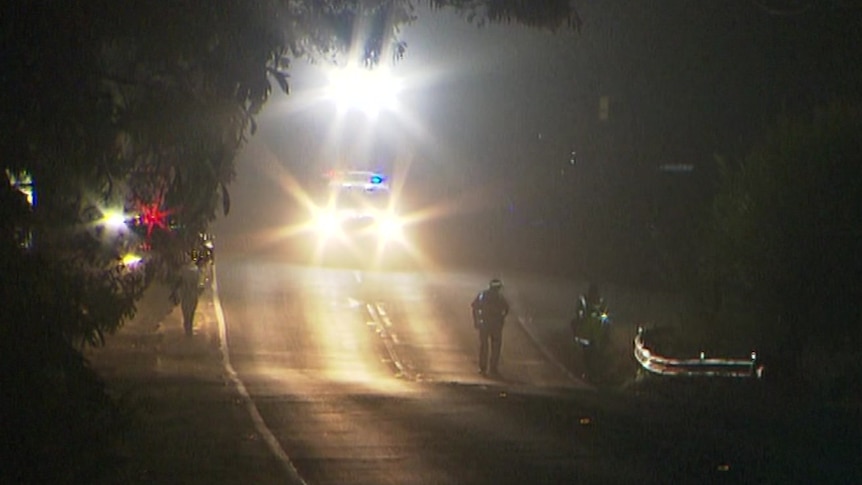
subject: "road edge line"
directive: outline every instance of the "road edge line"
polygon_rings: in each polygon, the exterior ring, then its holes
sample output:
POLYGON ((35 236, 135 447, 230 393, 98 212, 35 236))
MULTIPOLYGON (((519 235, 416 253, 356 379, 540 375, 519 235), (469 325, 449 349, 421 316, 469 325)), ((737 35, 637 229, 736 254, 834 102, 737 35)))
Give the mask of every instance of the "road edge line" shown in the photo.
POLYGON ((257 431, 266 443, 271 452, 278 460, 290 480, 294 483, 300 485, 308 485, 306 481, 302 478, 293 463, 280 444, 275 436, 266 424, 243 382, 239 377, 232 365, 230 360, 227 337, 227 329, 223 311, 219 296, 215 264, 213 266, 213 272, 211 285, 215 316, 218 323, 219 347, 223 366, 228 376, 241 396, 257 431))
POLYGON ((522 330, 526 333, 528 337, 544 356, 547 360, 557 366, 560 371, 574 383, 582 385, 587 389, 592 390, 596 388, 585 381, 577 377, 556 358, 540 341, 529 326, 526 320, 532 321, 532 318, 519 315, 516 320, 517 320, 522 330))

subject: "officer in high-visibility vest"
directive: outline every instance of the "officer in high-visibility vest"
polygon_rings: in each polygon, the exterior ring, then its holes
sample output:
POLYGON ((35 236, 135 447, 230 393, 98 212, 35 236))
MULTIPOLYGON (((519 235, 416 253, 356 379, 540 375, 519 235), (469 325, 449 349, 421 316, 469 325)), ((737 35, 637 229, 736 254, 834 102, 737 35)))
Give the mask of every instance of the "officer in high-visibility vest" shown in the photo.
POLYGON ((601 296, 597 285, 593 283, 589 287, 586 293, 579 296, 575 316, 570 323, 575 341, 583 345, 589 346, 601 345, 602 330, 602 326, 607 320, 607 305, 601 296))

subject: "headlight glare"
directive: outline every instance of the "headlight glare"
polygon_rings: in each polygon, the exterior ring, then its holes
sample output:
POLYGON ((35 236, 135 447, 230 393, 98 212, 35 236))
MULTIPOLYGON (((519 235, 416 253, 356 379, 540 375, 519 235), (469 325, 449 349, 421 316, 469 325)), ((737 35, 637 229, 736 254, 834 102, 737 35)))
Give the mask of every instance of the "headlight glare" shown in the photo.
POLYGON ((323 236, 329 236, 337 234, 340 230, 340 222, 337 216, 331 212, 319 212, 316 217, 316 225, 318 232, 323 236))
POLYGON ((401 220, 395 215, 387 215, 378 222, 378 232, 381 239, 389 241, 394 240, 403 240, 403 225, 401 220))

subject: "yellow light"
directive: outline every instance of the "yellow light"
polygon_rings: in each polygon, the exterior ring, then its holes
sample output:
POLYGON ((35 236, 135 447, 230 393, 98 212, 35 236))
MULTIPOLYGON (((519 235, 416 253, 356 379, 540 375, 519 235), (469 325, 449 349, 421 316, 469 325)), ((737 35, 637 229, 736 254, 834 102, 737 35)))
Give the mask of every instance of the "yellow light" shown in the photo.
POLYGON ((128 253, 121 258, 121 264, 125 267, 129 268, 133 268, 139 265, 143 258, 136 254, 132 253, 128 253))
POLYGON ((6 168, 6 174, 10 181, 11 185, 25 195, 28 205, 32 207, 35 201, 35 193, 33 180, 31 175, 27 171, 13 172, 6 168))

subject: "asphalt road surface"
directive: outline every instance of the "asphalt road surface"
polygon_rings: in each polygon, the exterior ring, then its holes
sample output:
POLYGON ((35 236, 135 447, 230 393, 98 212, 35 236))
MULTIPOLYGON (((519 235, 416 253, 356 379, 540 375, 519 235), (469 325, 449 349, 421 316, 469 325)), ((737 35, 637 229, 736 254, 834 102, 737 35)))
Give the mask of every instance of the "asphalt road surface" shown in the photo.
POLYGON ((507 278, 507 291, 514 308, 505 328, 501 379, 488 379, 477 373, 477 339, 470 320, 469 301, 487 284, 488 274, 436 270, 370 271, 362 268, 309 266, 266 253, 228 249, 218 255, 217 294, 232 365, 250 400, 258 429, 282 462, 286 481, 315 484, 568 483, 805 483, 816 476, 840 482, 854 477, 855 429, 842 435, 840 418, 792 427, 803 413, 769 408, 759 390, 740 383, 699 384, 662 393, 637 388, 597 390, 579 378, 578 360, 567 355, 571 348, 558 329, 541 325, 562 325, 565 320, 532 317, 552 314, 554 285, 539 278, 507 278))
POLYGON ((564 409, 571 406, 571 392, 587 387, 546 360, 540 350, 513 319, 506 329, 502 380, 488 380, 477 373, 475 332, 469 319, 468 303, 483 281, 465 276, 367 272, 349 269, 311 268, 269 261, 220 262, 218 274, 220 297, 228 327, 232 362, 256 404, 263 419, 303 478, 312 483, 511 483, 577 476, 587 452, 573 433, 579 425, 564 409))

